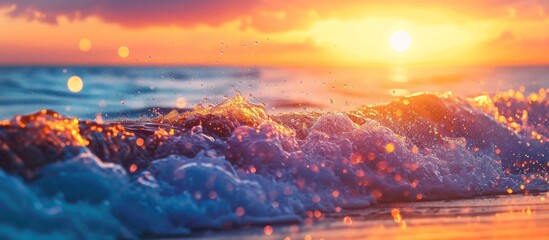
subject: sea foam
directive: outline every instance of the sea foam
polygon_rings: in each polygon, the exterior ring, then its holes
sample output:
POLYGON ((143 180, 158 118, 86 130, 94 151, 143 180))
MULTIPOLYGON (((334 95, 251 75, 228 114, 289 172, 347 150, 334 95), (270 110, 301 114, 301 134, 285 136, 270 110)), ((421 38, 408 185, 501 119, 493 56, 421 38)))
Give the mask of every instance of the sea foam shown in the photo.
POLYGON ((547 180, 547 101, 542 90, 534 97, 525 97, 515 92, 467 99, 448 94, 420 94, 404 97, 382 106, 365 106, 354 111, 333 113, 293 112, 271 115, 260 105, 255 105, 238 96, 210 108, 199 106, 193 110, 181 113, 174 111, 148 122, 127 120, 102 124, 65 117, 53 111, 45 110, 0 123, 0 178, 4 184, 0 185, 0 236, 7 238, 130 238, 142 236, 177 236, 208 229, 223 229, 279 223, 299 223, 314 217, 312 212, 336 212, 342 209, 364 208, 380 202, 437 200, 516 192, 549 191, 547 180))

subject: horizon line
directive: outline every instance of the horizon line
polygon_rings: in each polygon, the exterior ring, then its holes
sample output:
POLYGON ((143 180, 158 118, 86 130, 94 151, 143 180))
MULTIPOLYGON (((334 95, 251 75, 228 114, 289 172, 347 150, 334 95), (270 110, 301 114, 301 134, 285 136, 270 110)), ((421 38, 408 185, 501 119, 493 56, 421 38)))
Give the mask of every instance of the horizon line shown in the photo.
POLYGON ((0 68, 13 67, 105 67, 122 68, 126 67, 135 68, 145 68, 149 67, 154 68, 268 68, 309 69, 323 68, 342 69, 371 68, 389 68, 393 67, 416 68, 504 68, 527 67, 531 67, 535 68, 542 67, 549 67, 549 63, 521 64, 443 64, 387 64, 377 63, 358 65, 284 65, 280 64, 264 65, 250 65, 244 64, 240 65, 234 64, 187 64, 183 63, 173 64, 147 63, 149 64, 91 64, 69 63, 14 63, 8 64, 4 63, 0 63, 0 68))

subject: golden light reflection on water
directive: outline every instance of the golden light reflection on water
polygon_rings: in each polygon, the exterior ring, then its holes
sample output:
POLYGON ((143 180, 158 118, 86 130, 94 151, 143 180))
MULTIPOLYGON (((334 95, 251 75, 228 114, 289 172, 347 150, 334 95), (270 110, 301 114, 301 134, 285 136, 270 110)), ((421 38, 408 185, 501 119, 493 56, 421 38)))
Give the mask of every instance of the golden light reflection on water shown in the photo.
MULTIPOLYGON (((399 203, 394 205, 376 206, 362 210, 349 210, 354 213, 353 219, 349 216, 340 217, 330 216, 316 223, 303 228, 289 227, 281 227, 276 233, 266 229, 272 239, 546 239, 549 234, 549 229, 545 226, 549 218, 549 205, 545 200, 549 193, 542 193, 538 195, 511 195, 472 199, 415 203, 399 203), (405 221, 403 215, 407 216, 405 221)), ((238 235, 235 239, 258 239, 253 235, 238 235)))
POLYGON ((71 76, 67 81, 67 86, 69 90, 69 91, 74 92, 76 93, 81 91, 83 88, 83 82, 81 78, 77 76, 71 76))
MULTIPOLYGON (((290 109, 295 109, 308 111, 318 109, 332 111, 345 111, 357 109, 363 105, 376 104, 383 104, 403 96, 420 92, 433 93, 443 93, 450 90, 457 95, 467 97, 478 96, 487 91, 491 94, 495 94, 494 89, 502 89, 513 88, 516 82, 506 80, 507 72, 503 71, 496 76, 488 75, 492 73, 487 70, 458 68, 430 68, 415 66, 397 65, 393 66, 375 67, 362 69, 356 68, 313 68, 275 69, 261 72, 261 85, 249 92, 257 102, 265 102, 269 112, 284 112, 290 109), (497 82, 493 79, 505 79, 497 82)), ((540 94, 532 95, 532 99, 541 98, 540 94)), ((244 95, 248 95, 248 92, 244 91, 244 95)))
POLYGON ((389 78, 392 81, 398 83, 406 83, 410 81, 407 71, 408 70, 404 67, 394 67, 390 73, 389 78))

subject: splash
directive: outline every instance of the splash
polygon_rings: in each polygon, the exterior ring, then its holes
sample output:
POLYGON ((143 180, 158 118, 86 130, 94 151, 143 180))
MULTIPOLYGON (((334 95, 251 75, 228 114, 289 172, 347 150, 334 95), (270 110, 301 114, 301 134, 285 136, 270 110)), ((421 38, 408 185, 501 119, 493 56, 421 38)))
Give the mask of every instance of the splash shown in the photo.
POLYGON ((98 237, 114 237, 165 236, 182 235, 206 229, 225 229, 252 225, 267 226, 277 223, 301 223, 330 212, 338 212, 344 209, 363 208, 379 202, 414 201, 460 198, 492 194, 525 193, 549 190, 547 171, 549 161, 547 140, 548 134, 546 89, 525 98, 519 90, 468 99, 449 94, 419 94, 403 97, 382 106, 365 106, 353 111, 335 113, 293 112, 271 115, 260 105, 253 105, 239 95, 213 107, 198 106, 193 110, 180 113, 175 110, 148 122, 128 120, 103 124, 64 117, 53 111, 46 110, 0 122, 0 177, 4 183, 0 192, 0 235, 7 238, 24 235, 29 238, 43 236, 77 238, 91 233, 98 237))

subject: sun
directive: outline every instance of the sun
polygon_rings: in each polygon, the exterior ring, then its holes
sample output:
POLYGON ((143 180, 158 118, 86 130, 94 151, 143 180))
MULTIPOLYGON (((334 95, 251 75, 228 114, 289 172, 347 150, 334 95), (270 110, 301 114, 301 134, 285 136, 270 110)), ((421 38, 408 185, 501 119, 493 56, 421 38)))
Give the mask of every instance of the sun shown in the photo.
POLYGON ((404 31, 396 31, 391 34, 389 41, 390 47, 395 51, 399 52, 403 52, 409 49, 411 45, 412 41, 411 35, 408 32, 404 31))

